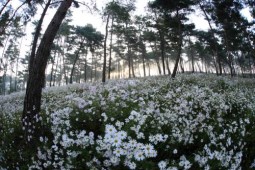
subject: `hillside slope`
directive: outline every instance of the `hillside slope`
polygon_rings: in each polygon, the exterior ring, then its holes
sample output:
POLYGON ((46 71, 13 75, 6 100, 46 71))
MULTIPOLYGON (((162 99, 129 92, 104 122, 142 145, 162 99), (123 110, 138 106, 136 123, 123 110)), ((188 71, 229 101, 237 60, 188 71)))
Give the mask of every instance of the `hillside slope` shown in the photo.
POLYGON ((118 80, 112 80, 104 84, 99 83, 77 84, 62 87, 46 88, 43 93, 42 111, 38 120, 42 129, 38 134, 36 146, 27 149, 24 145, 22 138, 22 129, 20 121, 22 109, 24 93, 17 93, 6 96, 0 96, 0 169, 40 169, 44 168, 49 169, 236 169, 241 168, 246 169, 255 168, 255 80, 221 77, 210 75, 182 75, 173 80, 163 76, 134 79, 118 80))

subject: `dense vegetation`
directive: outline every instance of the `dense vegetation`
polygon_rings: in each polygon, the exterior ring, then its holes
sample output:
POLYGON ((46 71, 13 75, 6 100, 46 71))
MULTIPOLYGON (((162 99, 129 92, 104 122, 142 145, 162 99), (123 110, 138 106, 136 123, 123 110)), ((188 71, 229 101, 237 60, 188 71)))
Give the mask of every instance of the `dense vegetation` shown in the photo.
POLYGON ((179 75, 174 79, 164 76, 160 76, 109 81, 105 84, 97 83, 74 84, 66 86, 46 88, 43 92, 42 105, 42 110, 37 118, 42 132, 36 132, 34 138, 37 145, 26 147, 23 138, 22 125, 20 121, 22 112, 24 92, 15 93, 0 97, 0 169, 115 169, 240 169, 251 169, 255 167, 255 132, 255 83, 253 79, 221 77, 208 74, 187 74, 179 75))
POLYGON ((97 9, 96 0, 22 0, 18 1, 2 0, 0 6, 0 95, 0 136, 0 169, 162 169, 244 169, 255 168, 254 127, 254 79, 242 79, 237 77, 254 77, 255 55, 255 34, 254 30, 255 0, 149 0, 143 14, 134 16, 137 3, 133 0, 107 0, 98 2, 101 6, 97 9), (76 19, 72 12, 86 9, 94 12, 93 15, 100 15, 105 26, 103 31, 83 22, 86 16, 79 16, 80 25, 74 25, 72 21, 76 19), (206 28, 196 29, 197 23, 191 18, 198 14, 204 19, 206 28), (25 30, 33 28, 31 43, 27 49, 27 54, 23 53, 25 49, 23 43, 29 37, 25 30), (207 75, 177 75, 181 73, 203 72, 207 75), (45 26, 45 20, 49 20, 49 24, 45 26), (114 79, 129 78, 120 80, 110 80, 114 79), (223 76, 229 75, 232 79, 223 76), (101 79, 102 84, 97 82, 101 79), (215 73, 218 77, 210 73, 215 73))
MULTIPOLYGON (((133 15, 137 4, 133 0, 123 1, 116 0, 92 1, 103 7, 96 11, 92 8, 94 4, 89 4, 89 0, 74 0, 55 37, 49 56, 45 56, 48 66, 44 82, 44 86, 58 86, 75 82, 83 82, 101 80, 103 76, 104 81, 113 78, 141 77, 151 75, 175 74, 174 72, 196 71, 213 72, 220 74, 226 73, 234 75, 239 74, 254 74, 254 43, 255 39, 254 28, 254 1, 218 0, 209 1, 205 0, 168 0, 166 4, 164 0, 152 1, 141 15, 133 15), (100 15, 105 25, 105 29, 95 28, 94 23, 86 24, 87 15, 77 17, 71 15, 75 11, 89 11, 87 7, 94 11, 93 15, 100 15), (190 19, 195 15, 204 19, 204 29, 201 30, 201 23, 190 19), (74 25, 72 20, 80 20, 80 25, 74 25), (200 29, 196 29, 197 24, 200 24, 200 29), (246 16, 242 14, 246 10, 246 16)), ((15 6, 13 1, 3 0, 0 6, 0 94, 8 94, 12 92, 23 90, 27 87, 29 68, 36 53, 39 45, 45 33, 46 25, 44 20, 51 20, 49 13, 55 12, 61 1, 51 0, 44 1, 40 0, 33 1, 25 0, 20 0, 20 9, 15 6), (27 38, 32 36, 29 30, 33 30, 32 35, 33 39, 29 48, 24 46, 27 38)))

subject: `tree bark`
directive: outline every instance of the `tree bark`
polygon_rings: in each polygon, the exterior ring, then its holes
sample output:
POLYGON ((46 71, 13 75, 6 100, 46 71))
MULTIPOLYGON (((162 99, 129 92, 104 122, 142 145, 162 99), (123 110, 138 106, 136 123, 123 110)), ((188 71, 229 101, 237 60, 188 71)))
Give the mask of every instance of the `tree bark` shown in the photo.
POLYGON ((171 73, 169 63, 169 58, 167 58, 169 57, 165 58, 167 70, 168 71, 168 75, 172 74, 171 73))
POLYGON ((32 72, 32 64, 33 66, 36 51, 37 43, 39 38, 42 25, 44 18, 49 7, 51 2, 51 0, 48 0, 47 4, 46 4, 44 9, 38 22, 38 26, 37 24, 36 28, 33 41, 32 46, 30 57, 29 64, 29 72, 32 72))
POLYGON ((165 44, 164 35, 161 30, 160 32, 159 30, 160 42, 161 55, 163 70, 163 74, 165 75, 166 74, 165 67, 165 44))
POLYGON ((146 53, 146 48, 145 44, 142 44, 142 57, 143 71, 144 75, 142 76, 146 77, 146 65, 145 67, 146 62, 145 64, 146 55, 147 51, 146 53))
MULTIPOLYGON (((178 37, 179 35, 178 40, 178 50, 176 59, 175 64, 172 75, 172 76, 170 77, 175 78, 178 66, 179 61, 181 57, 182 43, 182 35, 181 26, 181 22, 179 19, 178 23, 179 21, 178 28, 178 37)), ((177 13, 177 17, 179 17, 178 14, 178 10, 177 13)))
MULTIPOLYGON (((158 53, 156 41, 154 41, 154 46, 155 50, 153 52, 156 59, 156 62, 160 76, 162 73, 161 72, 160 61, 158 60, 160 60, 157 56, 157 51, 158 53)), ((152 47, 152 49, 153 49, 153 48, 152 47)))
POLYGON ((128 49, 127 56, 128 54, 128 68, 129 74, 129 78, 131 78, 131 51, 128 43, 127 47, 128 49))
MULTIPOLYGON (((202 10, 209 25, 211 32, 212 30, 213 36, 212 34, 214 42, 213 49, 214 56, 216 57, 216 61, 218 65, 219 69, 219 75, 222 75, 222 67, 220 58, 218 52, 218 48, 216 42, 217 44, 217 41, 215 37, 215 33, 214 29, 213 29, 209 18, 206 11, 205 10, 202 4, 201 3, 200 1, 199 4, 201 10, 202 10)), ((216 68, 217 70, 217 67, 216 68)))
POLYGON ((104 54, 103 65, 102 78, 102 82, 105 82, 106 80, 106 59, 107 55, 106 50, 107 42, 108 32, 108 28, 110 15, 108 15, 107 18, 105 30, 105 34, 104 45, 104 54))
POLYGON ((79 53, 80 49, 79 48, 76 54, 75 58, 71 71, 69 83, 72 84, 73 82, 73 76, 75 68, 76 62, 77 62, 79 57, 79 53))
POLYGON ((67 11, 70 7, 72 3, 72 0, 64 0, 59 7, 53 18, 47 28, 43 36, 39 46, 36 53, 34 60, 29 71, 29 75, 25 97, 24 102, 24 106, 22 118, 23 126, 25 130, 25 140, 29 143, 33 143, 34 138, 33 138, 35 134, 40 135, 38 120, 39 113, 41 109, 41 105, 42 89, 44 85, 45 79, 45 71, 47 63, 50 53, 53 41, 62 22, 66 15, 67 11), (38 132, 34 132, 38 129, 38 132))
MULTIPOLYGON (((112 58, 112 41, 113 33, 113 29, 111 29, 110 40, 109 56, 109 62, 108 75, 108 79, 112 78, 111 77, 110 73, 111 75, 111 66, 112 60, 111 62, 112 58)), ((112 21, 111 26, 113 28, 114 17, 113 19, 112 17, 112 21)))

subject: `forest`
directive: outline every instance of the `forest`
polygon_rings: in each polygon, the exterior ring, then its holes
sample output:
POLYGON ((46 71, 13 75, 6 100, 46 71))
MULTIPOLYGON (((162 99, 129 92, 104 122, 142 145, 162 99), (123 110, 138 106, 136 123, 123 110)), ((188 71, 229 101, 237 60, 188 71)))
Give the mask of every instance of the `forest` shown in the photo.
MULTIPOLYGON (((149 1, 143 15, 138 16, 133 13, 136 9, 135 2, 131 0, 121 1, 114 0, 105 2, 102 10, 93 8, 96 2, 84 2, 74 1, 65 17, 56 31, 52 45, 48 47, 50 51, 46 62, 47 68, 43 86, 60 86, 66 84, 97 81, 105 81, 112 78, 117 79, 121 78, 142 77, 153 75, 170 75, 174 78, 177 72, 196 72, 215 73, 219 75, 226 74, 248 76, 254 74, 254 36, 254 4, 253 0, 243 1, 212 1, 201 0, 165 1, 149 1), (94 27, 93 23, 81 26, 72 25, 72 11, 81 8, 94 11, 93 15, 101 15, 105 28, 103 33, 94 27), (195 25, 189 20, 189 16, 200 10, 200 16, 206 20, 209 29, 199 30, 195 29, 195 25), (250 20, 240 12, 245 9, 249 11, 250 20)), ((52 0, 46 2, 38 0, 32 1, 24 1, 16 10, 11 6, 12 1, 6 0, 1 5, 0 20, 1 34, 0 41, 1 46, 0 67, 1 82, 0 95, 23 90, 27 87, 30 62, 36 54, 45 30, 41 30, 47 11, 52 8, 57 9, 60 2, 52 0), (21 45, 27 35, 24 34, 28 22, 33 22, 34 28, 32 41, 24 56, 20 55, 21 45), (38 8, 43 8, 42 14, 37 14, 38 8), (38 20, 33 19, 34 15, 39 15, 38 20)))
POLYGON ((143 11, 138 16, 137 11, 142 0, 0 0, 0 170, 4 169, 158 169, 162 170, 193 169, 255 169, 255 95, 255 0, 148 0, 143 11), (99 17, 101 21, 86 23, 86 12, 99 17), (85 11, 81 17, 74 14, 79 10, 85 11), (191 17, 203 19, 203 23, 196 21, 191 17), (104 28, 99 28, 97 22, 102 22, 104 28), (24 46, 25 41, 31 41, 29 46, 24 46), (79 21, 79 25, 75 24, 74 20, 79 21))

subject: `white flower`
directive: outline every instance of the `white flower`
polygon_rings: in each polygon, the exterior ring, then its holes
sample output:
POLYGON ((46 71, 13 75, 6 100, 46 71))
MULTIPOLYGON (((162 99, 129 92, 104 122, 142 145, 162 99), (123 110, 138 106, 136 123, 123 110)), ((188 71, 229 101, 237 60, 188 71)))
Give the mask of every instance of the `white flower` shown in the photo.
POLYGON ((111 142, 112 146, 116 146, 117 147, 121 145, 121 139, 117 137, 113 138, 112 138, 111 142))
POLYGON ((137 142, 136 140, 130 140, 127 145, 128 147, 133 148, 136 146, 137 142))
POLYGON ((138 161, 144 160, 145 159, 144 152, 143 154, 142 150, 136 150, 134 154, 134 158, 138 161))
POLYGON ((107 123, 105 130, 105 133, 108 134, 113 135, 117 132, 116 128, 112 125, 108 125, 107 123))
POLYGON ((122 140, 126 138, 127 137, 127 133, 124 131, 119 131, 117 134, 118 138, 122 139, 122 140))
POLYGON ((109 167, 111 164, 112 163, 108 160, 104 160, 104 163, 103 161, 104 166, 109 167))
POLYGON ((128 166, 129 166, 130 169, 136 169, 136 164, 133 162, 129 162, 128 166))
POLYGON ((158 164, 158 166, 160 169, 161 170, 165 170, 167 165, 168 164, 164 161, 160 161, 158 164))
POLYGON ((109 143, 112 141, 113 136, 109 134, 105 134, 104 138, 104 142, 109 143))
POLYGON ((163 141, 163 137, 162 134, 157 134, 156 136, 156 140, 160 142, 163 141))
POLYGON ((153 145, 149 144, 146 144, 143 149, 144 149, 144 152, 146 157, 150 157, 152 155, 150 154, 154 152, 154 148, 153 145))
POLYGON ((116 148, 113 152, 117 157, 119 157, 124 154, 123 149, 120 148, 116 148))
POLYGON ((68 140, 69 139, 67 135, 68 134, 63 134, 62 137, 62 141, 64 142, 68 140))
POLYGON ((115 164, 116 165, 119 163, 120 159, 118 157, 114 156, 110 158, 111 163, 115 164))

